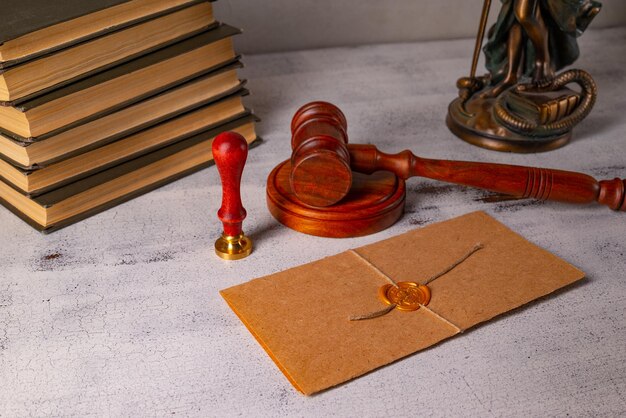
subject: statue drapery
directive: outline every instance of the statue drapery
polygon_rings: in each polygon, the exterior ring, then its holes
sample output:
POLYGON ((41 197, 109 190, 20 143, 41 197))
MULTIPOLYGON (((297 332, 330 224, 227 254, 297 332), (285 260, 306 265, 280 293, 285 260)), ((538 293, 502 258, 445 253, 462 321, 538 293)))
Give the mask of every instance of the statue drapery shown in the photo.
MULTIPOLYGON (((548 46, 552 68, 557 71, 573 63, 580 56, 576 38, 583 33, 595 15, 589 11, 595 7, 601 7, 600 3, 593 0, 537 0, 537 4, 548 31, 548 46)), ((517 22, 514 10, 516 0, 502 0, 502 7, 496 22, 490 30, 488 41, 484 48, 486 59, 486 66, 492 77, 492 84, 496 84, 505 77, 508 66, 507 45, 510 28, 517 22)), ((535 53, 534 48, 530 40, 524 36, 523 55, 523 75, 531 75, 535 67, 535 53)))

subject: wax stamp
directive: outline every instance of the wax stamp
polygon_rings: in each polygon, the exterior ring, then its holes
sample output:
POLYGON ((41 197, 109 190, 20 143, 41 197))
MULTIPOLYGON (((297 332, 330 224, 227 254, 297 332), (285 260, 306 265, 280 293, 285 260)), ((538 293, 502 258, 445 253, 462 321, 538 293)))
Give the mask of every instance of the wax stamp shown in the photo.
POLYGON ((391 284, 386 284, 379 289, 379 296, 382 301, 389 305, 396 305, 397 309, 407 311, 413 311, 419 309, 419 307, 428 305, 431 297, 430 287, 412 282, 400 282, 395 286, 391 284))
POLYGON ((212 145, 212 152, 220 175, 222 186, 222 205, 218 212, 218 217, 223 224, 223 234, 215 241, 215 252, 221 258, 227 260, 237 260, 247 257, 252 251, 252 240, 243 233, 242 225, 247 213, 241 201, 240 188, 241 179, 248 153, 248 144, 243 136, 235 132, 224 132, 216 137, 212 145))

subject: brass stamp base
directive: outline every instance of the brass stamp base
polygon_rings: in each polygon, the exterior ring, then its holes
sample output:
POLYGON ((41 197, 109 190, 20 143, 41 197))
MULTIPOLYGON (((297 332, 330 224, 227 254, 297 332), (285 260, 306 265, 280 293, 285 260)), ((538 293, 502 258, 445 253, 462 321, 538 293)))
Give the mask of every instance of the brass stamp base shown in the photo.
POLYGON ((215 253, 221 258, 227 260, 236 260, 244 258, 251 254, 252 250, 252 240, 243 234, 236 236, 231 236, 223 235, 215 241, 215 253))
POLYGON ((572 134, 571 130, 561 135, 545 137, 533 137, 520 135, 504 127, 496 121, 493 112, 494 99, 485 99, 479 98, 471 99, 464 105, 461 99, 457 98, 449 106, 446 122, 450 130, 457 136, 467 142, 477 146, 493 150, 506 152, 525 153, 545 152, 562 147, 570 141, 572 134))

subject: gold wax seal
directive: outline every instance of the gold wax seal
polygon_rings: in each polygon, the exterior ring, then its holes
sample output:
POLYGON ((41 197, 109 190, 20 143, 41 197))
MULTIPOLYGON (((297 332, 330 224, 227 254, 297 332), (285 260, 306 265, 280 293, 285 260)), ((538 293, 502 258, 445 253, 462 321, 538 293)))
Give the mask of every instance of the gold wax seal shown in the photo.
POLYGON ((382 286, 379 290, 379 295, 382 300, 389 305, 395 304, 397 309, 407 311, 414 311, 419 309, 420 305, 426 305, 429 303, 431 296, 430 290, 427 286, 418 284, 413 282, 400 282, 395 285, 389 284, 382 286))

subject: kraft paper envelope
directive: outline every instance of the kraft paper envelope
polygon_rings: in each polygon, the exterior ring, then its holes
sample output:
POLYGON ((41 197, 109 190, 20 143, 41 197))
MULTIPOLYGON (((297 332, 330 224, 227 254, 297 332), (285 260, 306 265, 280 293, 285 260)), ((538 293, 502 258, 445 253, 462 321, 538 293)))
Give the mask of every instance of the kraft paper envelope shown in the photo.
POLYGON ((529 242, 483 212, 477 212, 408 232, 399 236, 261 278, 220 291, 223 297, 295 387, 307 395, 329 388, 428 347, 498 315, 518 307, 583 278, 584 273, 559 258, 529 242), (468 253, 479 242, 483 247, 450 271, 429 284, 432 296, 429 304, 411 312, 394 309, 384 316, 360 321, 350 321, 352 316, 379 311, 386 306, 378 297, 379 288, 388 283, 383 274, 397 282, 406 281, 420 282, 444 270, 468 253))

